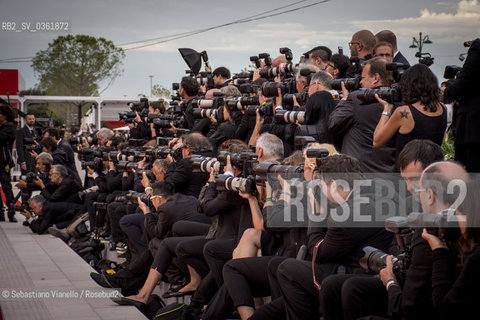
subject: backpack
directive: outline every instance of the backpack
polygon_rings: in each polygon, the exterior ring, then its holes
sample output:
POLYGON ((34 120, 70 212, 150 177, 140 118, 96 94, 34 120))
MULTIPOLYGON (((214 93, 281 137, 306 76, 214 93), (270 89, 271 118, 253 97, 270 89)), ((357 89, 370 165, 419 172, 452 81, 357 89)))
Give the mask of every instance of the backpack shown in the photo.
POLYGON ((89 220, 88 212, 86 212, 77 217, 67 228, 67 233, 71 235, 74 238, 78 239, 85 235, 89 233, 89 226, 87 223, 89 220))
POLYGON ((156 314, 152 319, 153 320, 172 320, 181 319, 184 310, 183 309, 188 305, 177 303, 173 303, 158 310, 156 314))

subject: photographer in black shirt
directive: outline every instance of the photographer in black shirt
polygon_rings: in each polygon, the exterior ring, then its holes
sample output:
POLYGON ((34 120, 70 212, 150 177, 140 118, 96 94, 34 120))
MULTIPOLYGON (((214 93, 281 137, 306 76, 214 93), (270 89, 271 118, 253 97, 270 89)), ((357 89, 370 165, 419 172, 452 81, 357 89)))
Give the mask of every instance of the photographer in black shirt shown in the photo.
MULTIPOLYGON (((12 209, 14 198, 11 183, 10 169, 13 167, 12 151, 15 138, 15 124, 12 122, 14 118, 13 113, 10 107, 3 104, 0 108, 0 181, 4 195, 5 193, 8 218, 10 222, 17 222, 16 218, 14 217, 15 213, 12 209)), ((1 203, 0 221, 5 221, 4 207, 3 200, 1 203)))

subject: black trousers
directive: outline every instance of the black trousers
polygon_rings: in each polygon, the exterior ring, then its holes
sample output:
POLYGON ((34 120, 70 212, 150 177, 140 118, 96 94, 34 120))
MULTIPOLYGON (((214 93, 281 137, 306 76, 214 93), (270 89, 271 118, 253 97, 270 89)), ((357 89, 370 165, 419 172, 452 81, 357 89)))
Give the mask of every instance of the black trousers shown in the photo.
MULTIPOLYGON (((173 260, 176 256, 176 248, 179 243, 183 241, 192 240, 196 240, 198 241, 204 239, 204 236, 197 236, 193 237, 176 237, 166 238, 162 240, 157 250, 152 264, 152 268, 156 270, 163 275, 165 274, 173 260)), ((179 266, 182 271, 189 270, 185 265, 183 266, 179 266)))
POLYGON ((369 275, 349 274, 351 275, 333 275, 329 276, 323 280, 320 295, 320 304, 323 315, 326 320, 335 319, 355 320, 361 317, 373 315, 386 317, 388 309, 388 294, 383 284, 379 278, 369 275))
POLYGON ((146 241, 142 238, 144 230, 144 213, 134 213, 125 215, 120 219, 119 224, 122 231, 126 234, 138 253, 141 254, 148 249, 148 245, 146 241))
MULTIPOLYGON (((311 261, 304 261, 292 259, 287 259, 279 265, 277 273, 278 279, 284 300, 288 319, 318 319, 320 316, 319 309, 318 290, 314 287, 311 261)), ((315 272, 317 281, 322 278, 322 273, 319 268, 315 268, 315 272)))
POLYGON ((176 222, 172 227, 172 232, 175 237, 202 236, 204 237, 200 240, 196 239, 183 241, 178 244, 176 248, 177 264, 183 266, 189 265, 195 269, 203 279, 208 273, 208 267, 203 256, 203 245, 210 240, 204 238, 208 231, 211 225, 192 221, 181 220, 176 222))
MULTIPOLYGON (((194 295, 192 296, 190 305, 187 307, 185 312, 192 315, 198 315, 205 304, 207 304, 215 297, 219 296, 220 298, 225 296, 226 290, 223 286, 223 280, 222 271, 225 263, 232 258, 232 253, 238 242, 234 239, 215 239, 205 243, 203 250, 204 257, 210 269, 207 275, 202 280, 194 295), (220 288, 220 293, 216 294, 220 288)), ((227 294, 227 302, 230 306, 233 305, 227 294)), ((223 301, 219 301, 219 306, 222 306, 223 301)), ((224 309, 231 310, 231 306, 224 309)), ((215 299, 213 299, 214 303, 215 305, 215 299)), ((213 311, 214 307, 210 309, 213 311)), ((223 314, 218 317, 221 318, 223 314)))
POLYGON ((120 227, 119 222, 121 218, 127 213, 127 205, 123 203, 119 202, 110 202, 107 207, 107 220, 110 227, 113 242, 117 243, 124 240, 125 236, 120 227))
POLYGON ((236 259, 228 261, 223 268, 223 275, 226 287, 230 296, 233 300, 234 308, 238 308, 240 306, 247 306, 254 307, 254 297, 262 297, 270 295, 270 289, 268 273, 268 265, 272 257, 266 256, 268 257, 257 257, 236 259))
POLYGON ((220 287, 223 285, 223 268, 226 262, 232 259, 232 255, 233 251, 238 243, 236 239, 215 239, 205 244, 203 249, 203 253, 213 278, 216 282, 217 286, 220 287))
POLYGON ((183 237, 192 236, 207 235, 208 231, 210 227, 210 224, 202 223, 194 221, 185 220, 181 220, 174 223, 172 227, 172 233, 174 237, 183 237))
MULTIPOLYGON (((6 205, 9 211, 9 216, 14 214, 15 213, 11 210, 14 204, 14 197, 12 189, 11 181, 10 170, 6 171, 5 168, 0 168, 0 181, 2 190, 5 195, 6 205)), ((4 205, 2 200, 0 209, 4 209, 3 208, 4 205)))

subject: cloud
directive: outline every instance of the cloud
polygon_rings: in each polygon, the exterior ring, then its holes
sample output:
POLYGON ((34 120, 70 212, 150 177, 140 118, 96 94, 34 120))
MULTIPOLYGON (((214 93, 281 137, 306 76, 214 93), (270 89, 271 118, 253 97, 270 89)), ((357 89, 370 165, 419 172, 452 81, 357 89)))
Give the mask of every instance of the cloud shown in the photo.
MULTIPOLYGON (((400 19, 372 20, 353 21, 352 24, 360 29, 367 28, 376 32, 385 29, 389 29, 394 31, 398 37, 411 37, 421 31, 425 34, 428 34, 432 40, 438 43, 452 43, 475 37, 480 33, 480 6, 477 0, 461 0, 458 4, 454 13, 439 12, 439 13, 426 9, 421 10, 419 16, 415 17, 408 17, 400 19)), ((445 3, 438 3, 437 4, 442 5, 445 3)))

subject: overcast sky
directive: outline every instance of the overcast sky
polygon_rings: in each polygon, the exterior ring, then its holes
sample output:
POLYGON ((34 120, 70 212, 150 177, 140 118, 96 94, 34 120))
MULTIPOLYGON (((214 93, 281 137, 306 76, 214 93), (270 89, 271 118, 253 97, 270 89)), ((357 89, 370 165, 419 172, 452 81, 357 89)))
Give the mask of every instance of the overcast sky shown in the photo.
MULTIPOLYGON (((135 97, 140 93, 150 94, 150 75, 153 75, 153 83, 171 87, 171 83, 179 81, 187 68, 177 49, 182 46, 200 51, 207 50, 212 68, 226 65, 234 74, 249 65, 249 56, 268 51, 274 58, 278 53, 279 47, 291 47, 295 62, 303 52, 317 45, 326 45, 336 52, 338 46, 342 46, 349 56, 348 44, 354 31, 367 28, 374 33, 388 28, 397 34, 400 50, 412 64, 417 61, 414 56, 416 50, 408 48, 414 35, 418 38, 418 33, 428 34, 433 43, 424 48, 435 57, 434 72, 441 78, 445 65, 453 64, 461 65, 458 55, 468 50, 462 46, 463 42, 480 36, 480 5, 477 0, 451 1, 419 0, 415 1, 355 0, 333 0, 309 8, 267 19, 229 26, 181 39, 140 49, 127 51, 121 76, 100 95, 107 97, 135 97)), ((71 34, 85 34, 97 37, 104 37, 118 45, 129 42, 150 39, 226 23, 295 2, 291 0, 266 1, 250 0, 235 1, 191 0, 94 0, 73 1, 57 0, 19 0, 11 1, 1 0, 0 21, 17 21, 17 26, 22 22, 51 21, 68 21, 71 25, 71 34)), ((38 51, 47 49, 48 43, 57 37, 66 33, 16 32, 0 30, 0 59, 33 56, 38 51)), ((27 88, 32 88, 38 82, 29 63, 0 63, 0 69, 19 69, 27 88)), ((317 1, 309 0, 298 5, 307 5, 317 1)))

